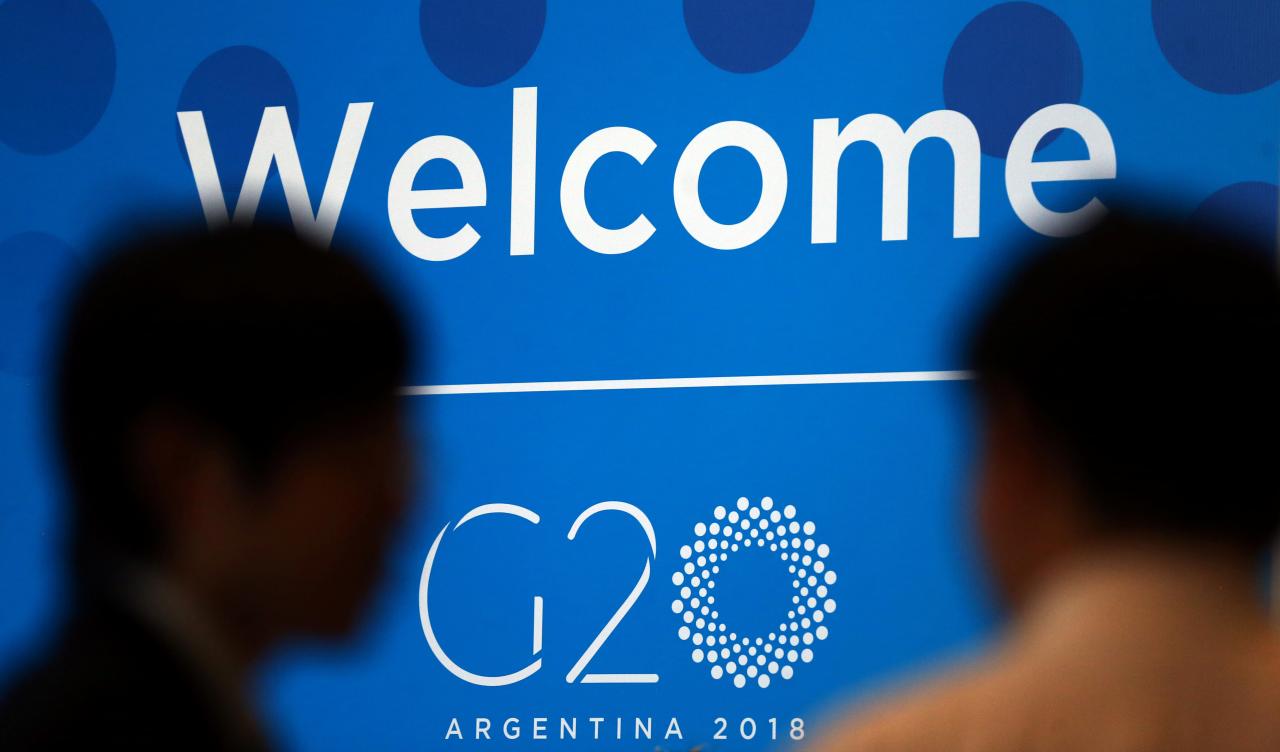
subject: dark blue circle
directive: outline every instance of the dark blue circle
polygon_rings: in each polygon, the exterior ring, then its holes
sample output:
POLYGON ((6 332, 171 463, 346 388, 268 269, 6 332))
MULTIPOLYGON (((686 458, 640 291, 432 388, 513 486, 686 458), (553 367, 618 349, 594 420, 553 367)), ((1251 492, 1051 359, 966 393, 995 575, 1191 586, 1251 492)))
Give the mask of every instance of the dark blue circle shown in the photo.
MULTIPOLYGON (((1055 14, 1039 5, 1026 2, 1010 2, 992 7, 975 17, 961 32, 953 44, 945 66, 943 88, 944 100, 948 108, 962 113, 972 120, 980 135, 983 153, 1004 159, 1015 132, 1027 118, 1047 105, 1078 102, 1082 93, 1083 67, 1080 49, 1070 28, 1055 14)), ((1051 132, 1036 149, 1042 148, 1052 142, 1057 134, 1051 132)))
POLYGON ((116 53, 112 34, 100 10, 86 0, 10 0, 0 5, 0 141, 21 153, 45 155, 61 151, 81 141, 99 122, 111 97, 115 81, 116 53))
POLYGON ((517 72, 529 61, 540 41, 545 23, 547 5, 546 0, 422 0, 420 11, 420 27, 423 44, 434 65, 447 77, 460 84, 476 87, 490 86, 506 80, 517 72))
POLYGON ((685 25, 692 41, 704 58, 721 69, 735 73, 754 73, 774 66, 794 50, 805 34, 812 18, 815 0, 684 0, 685 25))
POLYGON ((1239 94, 1258 90, 1280 79, 1280 10, 1274 0, 1152 0, 1152 20, 1157 40, 1166 59, 1183 78, 1200 88, 1220 94, 1239 94))
POLYGON ((80 265, 78 256, 71 247, 57 237, 41 232, 25 232, 0 241, 0 371, 21 377, 29 377, 36 372, 57 316, 65 287, 80 265))
POLYGON ((1277 248, 1280 231, 1280 186, 1260 181, 1252 181, 1233 184, 1219 190, 1202 202, 1192 215, 1193 223, 1214 227, 1238 234, 1273 254, 1277 248))
MULTIPOLYGON (((296 135, 299 116, 299 105, 294 85, 284 66, 267 52, 252 46, 231 46, 207 56, 190 74, 178 98, 178 111, 202 111, 219 177, 229 206, 235 205, 265 108, 271 106, 287 107, 290 123, 296 135)), ((179 134, 179 147, 186 156, 185 144, 179 134)))

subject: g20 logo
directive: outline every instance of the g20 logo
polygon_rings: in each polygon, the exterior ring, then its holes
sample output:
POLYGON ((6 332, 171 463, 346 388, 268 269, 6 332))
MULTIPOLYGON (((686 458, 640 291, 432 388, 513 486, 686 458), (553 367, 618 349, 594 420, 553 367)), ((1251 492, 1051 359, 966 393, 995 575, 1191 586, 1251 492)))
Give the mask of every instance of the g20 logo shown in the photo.
MULTIPOLYGON (((584 673, 584 670, 632 607, 649 582, 652 562, 657 552, 656 536, 650 520, 638 507, 623 501, 603 501, 584 510, 572 524, 567 534, 568 541, 573 541, 584 523, 595 515, 607 512, 619 512, 631 516, 646 534, 651 549, 639 579, 625 600, 577 660, 564 679, 569 683, 656 683, 659 679, 657 674, 631 673, 584 673)), ((499 676, 480 675, 466 670, 451 659, 441 646, 434 632, 428 606, 428 594, 431 575, 440 544, 450 527, 446 525, 436 537, 425 561, 420 581, 419 604, 421 622, 425 637, 434 655, 449 672, 469 683, 484 686, 503 686, 522 681, 540 670, 542 660, 539 656, 519 670, 499 676)), ((452 526, 455 531, 474 520, 491 515, 511 515, 525 520, 534 525, 540 524, 540 517, 533 511, 519 505, 496 503, 483 505, 468 512, 452 526)), ((534 657, 542 653, 543 598, 535 595, 533 602, 532 644, 534 657)))
POLYGON ((756 505, 744 497, 737 499, 736 510, 717 505, 711 521, 694 525, 695 542, 680 549, 683 566, 672 574, 672 583, 679 588, 679 597, 671 602, 672 611, 682 617, 678 638, 692 643, 691 659, 696 663, 707 663, 712 679, 730 678, 735 687, 742 688, 750 682, 767 689, 775 675, 787 681, 794 675, 794 665, 813 661, 813 644, 830 636, 824 621, 838 606, 829 589, 837 582, 836 572, 827 565, 829 545, 815 541, 816 523, 798 520, 796 507, 789 505, 777 510, 773 498, 765 497, 756 505), (766 635, 740 635, 721 621, 714 591, 722 567, 740 552, 755 547, 777 555, 792 577, 793 593, 784 619, 766 635))
MULTIPOLYGON (((732 511, 717 505, 710 523, 699 522, 694 528, 696 541, 679 549, 684 565, 671 576, 679 595, 670 606, 682 621, 676 634, 694 645, 690 656, 695 663, 708 663, 713 679, 730 678, 739 689, 749 682, 766 689, 774 676, 791 679, 795 664, 813 661, 813 645, 829 636, 823 621, 837 606, 828 589, 836 582, 836 573, 827 566, 828 546, 814 541, 815 523, 797 520, 795 507, 788 505, 779 511, 768 496, 755 506, 743 496, 732 511), (786 607, 786 618, 768 635, 739 635, 721 620, 715 598, 716 577, 735 553, 753 546, 777 554, 792 576, 792 600, 786 607)), ((450 657, 435 635, 428 604, 431 576, 440 546, 447 533, 487 516, 507 514, 537 525, 542 521, 536 512, 516 504, 494 503, 473 508, 454 524, 445 526, 434 539, 424 564, 419 585, 419 610, 423 633, 435 657, 450 673, 468 683, 484 686, 505 686, 525 680, 542 669, 543 597, 533 597, 532 636, 533 660, 520 669, 501 675, 483 675, 467 670, 450 657)), ((648 586, 657 551, 656 532, 646 513, 634 505, 621 501, 603 501, 586 508, 570 526, 566 538, 573 542, 588 519, 603 513, 622 513, 632 518, 648 538, 649 550, 642 572, 626 598, 578 658, 564 678, 567 683, 658 683, 657 673, 598 673, 585 670, 648 586)))

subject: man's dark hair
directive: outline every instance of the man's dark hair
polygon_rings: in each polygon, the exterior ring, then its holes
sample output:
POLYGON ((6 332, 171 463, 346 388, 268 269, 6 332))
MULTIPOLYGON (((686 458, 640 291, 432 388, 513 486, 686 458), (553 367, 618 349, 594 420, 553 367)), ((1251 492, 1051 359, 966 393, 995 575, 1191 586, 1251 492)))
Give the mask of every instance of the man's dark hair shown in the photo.
POLYGON ((265 477, 288 448, 311 432, 391 405, 407 366, 407 340, 400 318, 389 298, 353 258, 339 249, 325 250, 280 226, 154 232, 107 248, 74 290, 55 355, 54 409, 58 443, 67 475, 73 515, 73 552, 77 560, 101 548, 117 556, 152 557, 162 548, 161 532, 142 500, 129 453, 138 422, 155 408, 175 412, 225 441, 249 480, 265 477))
POLYGON ((1037 251, 1015 274, 980 321, 970 344, 970 361, 985 399, 1018 398, 1082 485, 1092 518, 1113 532, 1152 534, 1259 549, 1274 537, 1280 520, 1280 282, 1272 249, 1256 248, 1227 234, 1143 213, 1114 214, 1091 232, 1037 251))

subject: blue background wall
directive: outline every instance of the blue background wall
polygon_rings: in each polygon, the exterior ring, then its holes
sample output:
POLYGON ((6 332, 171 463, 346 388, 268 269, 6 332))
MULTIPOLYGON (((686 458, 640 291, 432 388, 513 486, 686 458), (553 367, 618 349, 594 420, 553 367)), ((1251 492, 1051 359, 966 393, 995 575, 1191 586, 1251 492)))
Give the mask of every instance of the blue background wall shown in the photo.
MULTIPOLYGON (((433 358, 415 372, 413 384, 946 370, 958 368, 955 341, 985 289, 1034 234, 1015 217, 1004 192, 1004 152, 1017 125, 1046 104, 1078 101, 1105 120, 1117 148, 1118 179, 1092 185, 1042 186, 1041 200, 1063 209, 1156 186, 1177 209, 1223 217, 1275 243, 1280 13, 1267 0, 1031 3, 693 0, 654 2, 399 0, 383 3, 230 2, 207 4, 10 0, 0 3, 0 542, 0 677, 17 667, 58 610, 61 513, 40 411, 43 345, 61 286, 91 255, 95 238, 130 221, 202 214, 174 113, 203 110, 228 199, 234 201, 264 106, 287 106, 312 199, 317 202, 348 102, 375 103, 338 226, 336 240, 367 240, 366 258, 395 285, 433 358), (983 138, 981 237, 951 238, 951 152, 938 140, 920 145, 911 164, 910 240, 880 241, 880 158, 867 143, 852 147, 841 164, 840 242, 809 244, 812 119, 884 113, 904 125, 944 107, 968 115, 983 138), (671 176, 684 145, 708 124, 733 119, 759 124, 781 145, 791 184, 781 217, 762 241, 734 252, 707 249, 684 232, 671 201, 671 176), (429 134, 456 135, 477 151, 489 181, 488 205, 418 214, 423 231, 443 235, 470 221, 482 239, 453 262, 424 262, 400 248, 386 221, 387 180, 404 149, 429 134), (556 200, 564 160, 585 135, 614 124, 642 129, 659 145, 643 167, 615 154, 595 166, 586 197, 601 224, 620 227, 642 210, 658 230, 644 246, 623 256, 596 255, 569 234, 556 200), (512 87, 539 88, 536 255, 508 255, 512 87)), ((995 623, 965 526, 966 466, 973 444, 963 382, 410 397, 426 482, 373 616, 353 646, 292 651, 269 670, 262 691, 280 737, 307 749, 429 749, 442 745, 449 719, 521 717, 525 739, 489 746, 524 746, 532 716, 654 716, 657 729, 678 715, 687 745, 710 740, 715 716, 818 720, 821 708, 886 676, 980 641, 995 623), (679 637, 672 576, 698 524, 741 497, 793 505, 830 547, 830 632, 789 680, 738 689, 689 657, 693 646, 679 637), (473 687, 450 675, 431 654, 418 619, 418 575, 435 534, 475 506, 492 502, 518 503, 541 514, 541 525, 493 518, 448 534, 432 585, 432 613, 441 641, 457 661, 480 673, 505 673, 528 663, 531 597, 547 599, 542 671, 508 688, 473 687), (643 533, 623 515, 595 517, 571 543, 565 533, 582 509, 610 498, 634 503, 654 522, 657 544, 652 580, 589 670, 659 673, 657 685, 588 686, 564 681, 566 672, 630 590, 650 552, 643 533)), ((787 610, 792 585, 774 557, 743 554, 718 579, 724 618, 745 634, 763 633, 787 610)), ((754 207, 762 179, 746 153, 729 149, 712 156, 700 181, 703 204, 721 222, 738 221, 754 207)), ((1039 160, 1083 158, 1084 144, 1070 132, 1041 146, 1039 160)), ((416 180, 419 188, 456 185, 456 173, 434 162, 416 180)), ((273 171, 262 212, 283 212, 281 186, 273 171)), ((731 749, 769 745, 760 739, 717 743, 731 749)))

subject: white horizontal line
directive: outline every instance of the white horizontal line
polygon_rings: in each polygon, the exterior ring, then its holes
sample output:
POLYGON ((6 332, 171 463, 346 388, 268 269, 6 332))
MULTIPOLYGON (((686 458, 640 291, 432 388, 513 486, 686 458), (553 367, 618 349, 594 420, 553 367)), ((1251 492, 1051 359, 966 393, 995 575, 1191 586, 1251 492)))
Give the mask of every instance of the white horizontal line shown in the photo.
POLYGON ((885 372, 703 377, 588 380, 407 386, 401 389, 401 394, 405 396, 512 393, 694 388, 764 386, 887 383, 951 381, 970 379, 971 375, 965 371, 912 371, 908 372, 885 372))
POLYGON ((644 683, 657 683, 660 679, 659 675, 655 674, 584 674, 580 681, 585 684, 621 684, 644 683))

